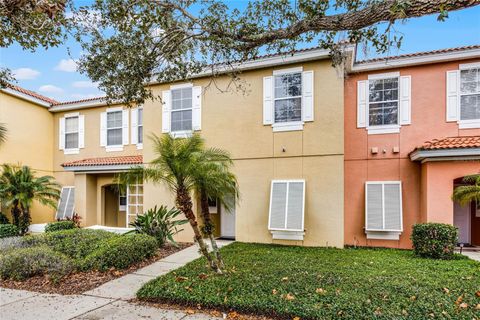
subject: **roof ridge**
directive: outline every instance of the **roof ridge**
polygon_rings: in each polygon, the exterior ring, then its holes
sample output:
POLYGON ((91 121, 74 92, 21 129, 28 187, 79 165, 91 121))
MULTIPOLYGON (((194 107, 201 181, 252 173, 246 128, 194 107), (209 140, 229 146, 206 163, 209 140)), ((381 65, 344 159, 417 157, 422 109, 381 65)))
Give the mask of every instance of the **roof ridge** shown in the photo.
POLYGON ((18 92, 28 95, 32 97, 46 102, 52 105, 56 103, 60 103, 57 100, 47 97, 36 92, 31 90, 26 89, 17 85, 12 84, 8 83, 6 87, 18 92))

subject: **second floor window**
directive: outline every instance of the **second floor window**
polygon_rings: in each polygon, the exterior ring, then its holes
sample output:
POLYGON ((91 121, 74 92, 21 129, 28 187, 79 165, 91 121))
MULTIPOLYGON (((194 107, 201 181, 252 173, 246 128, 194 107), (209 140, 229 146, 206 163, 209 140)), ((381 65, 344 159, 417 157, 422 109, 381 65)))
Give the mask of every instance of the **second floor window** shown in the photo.
POLYGON ((187 88, 182 88, 171 90, 172 100, 171 123, 171 132, 192 131, 192 87, 187 88))
POLYGON ((471 120, 480 119, 480 68, 473 68, 473 69, 460 70, 460 120, 471 120))
POLYGON ((370 80, 369 79, 368 108, 369 126, 373 126, 398 125, 398 113, 399 81, 398 77, 370 80))
POLYGON ((140 108, 138 110, 138 122, 137 126, 138 134, 138 143, 141 144, 143 143, 143 110, 144 109, 140 108))
POLYGON ((107 112, 107 146, 115 146, 122 145, 122 111, 116 111, 112 112, 107 112))
POLYGON ((274 76, 274 123, 287 122, 294 122, 302 120, 302 72, 292 73, 282 74, 274 76))
POLYGON ((65 149, 75 149, 79 148, 79 118, 80 117, 77 116, 73 117, 69 117, 65 118, 65 149))

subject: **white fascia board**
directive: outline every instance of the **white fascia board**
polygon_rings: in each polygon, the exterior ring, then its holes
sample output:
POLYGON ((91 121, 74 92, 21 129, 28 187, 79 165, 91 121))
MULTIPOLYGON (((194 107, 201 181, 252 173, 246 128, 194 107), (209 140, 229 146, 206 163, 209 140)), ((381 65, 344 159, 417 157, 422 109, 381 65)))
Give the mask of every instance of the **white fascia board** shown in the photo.
POLYGON ((36 98, 27 94, 14 90, 10 88, 5 88, 0 90, 8 94, 31 102, 45 107, 50 108, 51 104, 43 100, 39 99, 36 98))
MULTIPOLYGON (((107 102, 103 99, 98 99, 96 100, 80 102, 67 103, 65 104, 53 106, 49 109, 49 111, 54 112, 61 112, 65 111, 83 109, 87 108, 103 106, 108 106, 107 102)), ((119 101, 115 101, 110 104, 111 105, 120 103, 119 101)))
POLYGON ((454 52, 440 53, 434 53, 426 55, 420 56, 409 57, 392 59, 390 60, 387 58, 383 60, 368 63, 361 63, 359 64, 353 63, 352 72, 372 71, 373 70, 389 69, 397 67, 402 67, 414 65, 418 65, 449 61, 470 59, 475 58, 480 58, 480 49, 471 49, 467 50, 454 52))
MULTIPOLYGON (((459 159, 459 157, 466 157, 470 160, 480 158, 480 148, 464 148, 460 149, 456 149, 434 150, 420 150, 414 151, 410 156, 411 161, 435 161, 434 159, 450 160, 459 159)), ((464 161, 468 159, 463 158, 464 161)))
POLYGON ((64 167, 65 172, 66 171, 74 172, 91 173, 105 173, 116 172, 125 171, 137 166, 144 166, 140 164, 136 164, 134 165, 108 165, 86 166, 72 166, 64 167))

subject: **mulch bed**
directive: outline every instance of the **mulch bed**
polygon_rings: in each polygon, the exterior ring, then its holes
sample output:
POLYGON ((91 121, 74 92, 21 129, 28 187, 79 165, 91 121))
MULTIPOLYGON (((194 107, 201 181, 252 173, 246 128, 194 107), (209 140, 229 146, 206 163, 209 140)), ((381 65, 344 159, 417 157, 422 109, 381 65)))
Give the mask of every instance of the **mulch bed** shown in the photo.
POLYGON ((168 256, 192 245, 191 243, 178 243, 178 248, 170 245, 157 250, 155 256, 131 266, 127 269, 121 270, 112 269, 106 272, 93 271, 85 272, 76 272, 67 276, 55 283, 50 280, 48 276, 38 276, 32 277, 23 281, 3 280, 0 279, 0 287, 38 292, 43 293, 50 293, 66 295, 79 294, 93 289, 107 282, 133 272, 139 269, 149 265, 168 256))

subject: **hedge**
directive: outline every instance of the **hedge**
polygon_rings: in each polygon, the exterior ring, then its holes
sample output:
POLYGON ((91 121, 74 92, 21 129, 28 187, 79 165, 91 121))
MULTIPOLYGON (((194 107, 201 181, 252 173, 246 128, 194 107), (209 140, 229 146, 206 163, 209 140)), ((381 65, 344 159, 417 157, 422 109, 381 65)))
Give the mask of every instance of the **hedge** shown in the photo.
POLYGON ((53 232, 63 230, 75 229, 76 227, 75 223, 73 221, 69 220, 62 220, 64 221, 59 221, 48 223, 45 228, 45 232, 53 232))
POLYGON ((17 227, 15 225, 9 224, 0 224, 0 238, 3 238, 17 236, 19 235, 19 231, 17 227))
POLYGON ((435 223, 423 223, 413 225, 413 231, 411 237, 413 244, 415 254, 421 257, 440 259, 451 259, 454 255, 454 250, 458 240, 458 229, 454 226, 449 224, 435 223))

